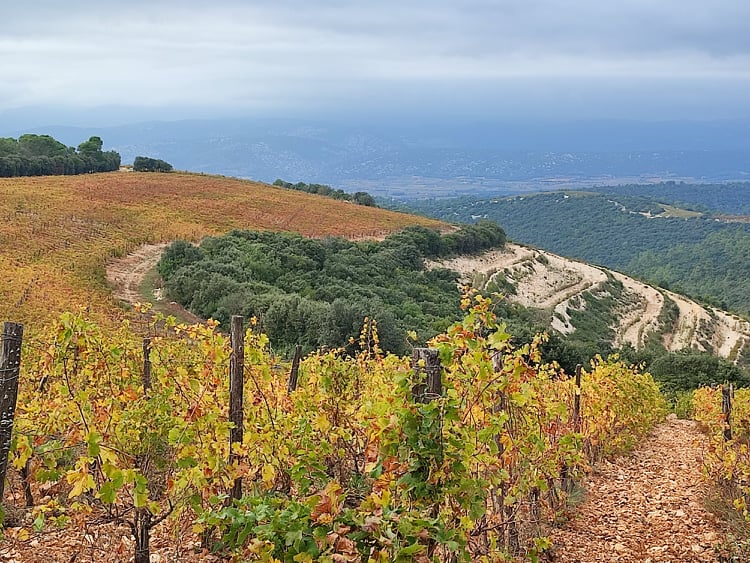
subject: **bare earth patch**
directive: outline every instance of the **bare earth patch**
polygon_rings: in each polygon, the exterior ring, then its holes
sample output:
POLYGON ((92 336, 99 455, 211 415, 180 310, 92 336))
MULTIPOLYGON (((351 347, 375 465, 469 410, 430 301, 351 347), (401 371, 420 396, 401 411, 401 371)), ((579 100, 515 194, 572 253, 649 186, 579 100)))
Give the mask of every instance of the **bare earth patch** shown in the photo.
POLYGON ((577 508, 574 519, 561 528, 553 531, 554 561, 574 563, 623 562, 653 563, 662 562, 717 562, 716 545, 722 541, 722 532, 713 515, 704 508, 707 486, 700 473, 702 455, 707 445, 705 436, 697 430, 695 422, 675 419, 672 414, 632 455, 597 465, 594 473, 584 483, 588 498, 577 508))
MULTIPOLYGON (((134 252, 122 258, 110 261, 107 265, 106 272, 106 278, 112 290, 114 297, 132 305, 143 302, 145 297, 141 295, 141 287, 147 274, 156 267, 161 256, 168 243, 143 245, 134 252)), ((190 323, 199 323, 203 320, 175 302, 160 302, 158 310, 167 315, 173 315, 183 321, 190 323)), ((158 295, 150 296, 149 302, 159 302, 158 295)))
POLYGON ((113 260, 107 265, 106 272, 107 281, 113 289, 113 296, 130 304, 134 304, 143 300, 140 294, 140 287, 147 273, 156 266, 163 251, 167 247, 167 243, 142 245, 139 249, 123 258, 113 260))
POLYGON ((649 332, 658 329, 658 318, 664 304, 664 297, 660 291, 650 286, 619 273, 614 273, 614 278, 622 282, 627 292, 640 296, 639 306, 632 309, 620 319, 620 325, 623 329, 617 336, 615 345, 630 343, 636 348, 645 344, 645 339, 649 332))
MULTIPOLYGON (((87 525, 79 530, 74 526, 59 530, 50 530, 23 540, 18 537, 19 528, 7 528, 4 532, 3 542, 0 542, 0 561, 11 563, 127 563, 133 561, 134 543, 130 528, 123 525, 109 524, 87 525)), ((228 560, 227 558, 201 550, 199 538, 190 531, 190 522, 186 520, 170 525, 163 523, 152 530, 150 546, 151 550, 150 559, 151 563, 171 563, 175 562, 196 563, 215 563, 228 560)))
POLYGON ((550 310, 550 327, 563 334, 571 334, 576 328, 570 324, 569 308, 574 308, 578 296, 585 291, 595 289, 606 281, 608 272, 623 284, 628 304, 620 309, 617 326, 613 327, 615 332, 615 345, 619 346, 628 343, 637 348, 643 346, 649 333, 659 328, 659 316, 663 308, 666 294, 674 301, 680 311, 674 330, 664 335, 663 343, 668 350, 675 351, 685 348, 712 350, 720 356, 736 360, 750 342, 750 323, 719 310, 706 308, 691 300, 671 292, 658 289, 622 274, 566 258, 544 251, 509 243, 503 251, 493 251, 477 256, 464 256, 431 264, 452 269, 461 273, 464 282, 473 282, 477 273, 481 275, 485 286, 495 276, 502 275, 516 287, 516 293, 505 296, 508 300, 524 306, 550 310))

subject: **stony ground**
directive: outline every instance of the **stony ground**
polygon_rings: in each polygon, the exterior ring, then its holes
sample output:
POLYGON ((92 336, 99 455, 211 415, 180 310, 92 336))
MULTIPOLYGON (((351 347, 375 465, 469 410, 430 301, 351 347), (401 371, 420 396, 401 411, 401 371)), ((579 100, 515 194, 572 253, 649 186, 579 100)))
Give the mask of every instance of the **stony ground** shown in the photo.
POLYGON ((650 563, 685 562, 718 562, 716 546, 722 543, 723 533, 720 525, 704 506, 708 488, 700 473, 702 454, 707 442, 692 421, 678 420, 672 416, 663 424, 632 455, 597 465, 595 472, 585 481, 586 499, 576 510, 576 517, 563 527, 553 531, 554 561, 571 563, 626 562, 650 563))

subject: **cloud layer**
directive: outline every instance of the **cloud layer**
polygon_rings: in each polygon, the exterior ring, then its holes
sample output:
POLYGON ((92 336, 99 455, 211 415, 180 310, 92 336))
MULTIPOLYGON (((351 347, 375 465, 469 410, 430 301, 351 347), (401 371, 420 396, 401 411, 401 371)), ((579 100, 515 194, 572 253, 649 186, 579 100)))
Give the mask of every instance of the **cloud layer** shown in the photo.
POLYGON ((474 103, 487 110, 494 100, 510 111, 555 106, 561 111, 622 106, 630 100, 638 106, 652 99, 653 109, 682 107, 686 113, 705 112, 712 106, 726 112, 747 115, 749 106, 735 90, 750 86, 750 43, 746 27, 750 17, 750 4, 744 0, 626 0, 606 3, 599 0, 442 0, 422 1, 297 0, 133 1, 128 2, 75 0, 61 2, 46 0, 4 6, 0 29, 0 108, 58 104, 83 107, 103 105, 221 107, 252 111, 297 110, 345 107, 411 108, 425 105, 448 109, 474 103))

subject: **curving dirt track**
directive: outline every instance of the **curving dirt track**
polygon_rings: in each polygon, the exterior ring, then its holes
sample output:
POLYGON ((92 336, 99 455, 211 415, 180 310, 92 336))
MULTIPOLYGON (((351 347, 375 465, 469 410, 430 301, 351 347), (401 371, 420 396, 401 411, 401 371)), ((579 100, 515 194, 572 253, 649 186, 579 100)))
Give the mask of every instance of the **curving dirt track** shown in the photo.
MULTIPOLYGON (((107 264, 106 273, 106 278, 112 290, 113 296, 131 305, 144 301, 140 289, 146 276, 157 264, 168 243, 143 245, 134 252, 122 258, 113 260, 107 264)), ((159 308, 165 315, 173 315, 184 322, 191 323, 201 323, 203 320, 175 302, 161 302, 159 308)), ((151 299, 152 303, 160 300, 154 295, 151 299)))
POLYGON ((167 247, 167 243, 143 245, 134 252, 122 258, 113 260, 106 267, 106 278, 113 290, 113 297, 132 304, 144 300, 140 294, 140 287, 147 273, 156 266, 163 251, 167 247))
POLYGON ((664 296, 659 290, 622 274, 614 272, 613 274, 616 279, 623 283, 624 288, 630 293, 639 297, 637 306, 627 312, 622 316, 620 325, 623 330, 616 335, 615 345, 617 346, 629 343, 636 348, 645 344, 645 339, 649 332, 658 329, 659 323, 658 318, 664 304, 664 296))

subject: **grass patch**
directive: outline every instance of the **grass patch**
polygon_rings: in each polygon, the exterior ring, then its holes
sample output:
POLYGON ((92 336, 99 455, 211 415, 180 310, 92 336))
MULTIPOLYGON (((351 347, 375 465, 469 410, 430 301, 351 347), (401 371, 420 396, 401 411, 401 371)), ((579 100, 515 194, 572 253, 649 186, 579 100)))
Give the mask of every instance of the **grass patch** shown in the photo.
POLYGON ((163 280, 159 274, 157 265, 146 273, 138 289, 138 292, 143 302, 152 303, 152 312, 161 313, 165 316, 172 316, 176 319, 178 323, 187 324, 192 324, 198 321, 199 319, 180 305, 165 298, 157 299, 157 293, 163 288, 163 280))
POLYGON ((664 210, 663 217, 678 218, 694 218, 703 216, 703 213, 689 210, 665 204, 661 204, 664 210))

